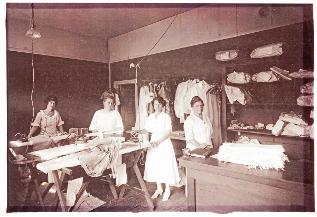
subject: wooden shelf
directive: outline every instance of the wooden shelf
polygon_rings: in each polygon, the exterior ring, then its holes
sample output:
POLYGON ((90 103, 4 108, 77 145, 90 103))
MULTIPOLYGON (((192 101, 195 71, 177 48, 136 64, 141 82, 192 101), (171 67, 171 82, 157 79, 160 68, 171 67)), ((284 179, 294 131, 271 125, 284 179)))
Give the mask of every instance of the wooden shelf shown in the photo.
POLYGON ((228 131, 239 132, 246 133, 257 134, 270 136, 275 137, 291 138, 298 139, 303 139, 314 140, 309 137, 305 137, 291 136, 284 135, 276 136, 272 134, 270 130, 255 130, 239 129, 227 129, 228 131))
MULTIPOLYGON (((229 102, 225 103, 228 105, 232 105, 247 106, 298 106, 300 105, 298 105, 294 103, 251 103, 244 105, 243 105, 239 103, 230 104, 229 102)), ((300 107, 304 107, 302 106, 300 106, 300 107)))

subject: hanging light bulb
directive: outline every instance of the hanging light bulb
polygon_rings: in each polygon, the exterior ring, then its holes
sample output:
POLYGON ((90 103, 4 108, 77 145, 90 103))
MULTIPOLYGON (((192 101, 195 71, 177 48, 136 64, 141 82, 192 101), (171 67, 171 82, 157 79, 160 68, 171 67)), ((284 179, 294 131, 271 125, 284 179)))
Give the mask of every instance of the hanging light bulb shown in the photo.
POLYGON ((41 38, 41 36, 40 32, 39 32, 35 29, 36 25, 35 27, 34 14, 34 5, 33 3, 31 4, 32 12, 31 25, 30 30, 29 28, 25 34, 28 37, 33 38, 31 39, 36 39, 41 38))

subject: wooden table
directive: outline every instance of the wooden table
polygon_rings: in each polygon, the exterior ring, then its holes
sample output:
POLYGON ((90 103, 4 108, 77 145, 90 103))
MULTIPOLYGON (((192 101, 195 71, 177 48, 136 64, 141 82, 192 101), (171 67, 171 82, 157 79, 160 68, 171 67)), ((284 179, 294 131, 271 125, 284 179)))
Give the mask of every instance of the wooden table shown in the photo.
MULTIPOLYGON (((308 166, 306 161, 297 161, 286 164, 285 171, 281 172, 274 170, 263 170, 249 169, 245 166, 231 163, 222 163, 213 158, 206 158, 206 159, 191 157, 181 157, 179 160, 180 165, 187 168, 188 206, 188 211, 210 211, 220 213, 226 213, 236 211, 314 211, 314 180, 305 180, 306 174, 302 174, 301 169, 308 166)), ((313 167, 311 171, 313 174, 313 167)))
MULTIPOLYGON (((77 153, 57 158, 37 164, 38 169, 44 172, 48 172, 48 169, 45 167, 49 164, 50 166, 49 171, 51 171, 54 179, 54 184, 56 187, 57 192, 62 211, 70 211, 70 207, 66 207, 66 200, 65 196, 61 191, 61 186, 64 178, 58 175, 58 171, 64 168, 79 166, 80 164, 78 159, 78 155, 85 154, 83 150, 82 152, 77 153), (46 168, 45 170, 42 168, 46 168)), ((133 163, 133 170, 143 191, 150 211, 153 211, 154 206, 147 189, 138 166, 138 162, 140 158, 142 151, 149 146, 141 146, 134 143, 126 144, 119 150, 119 154, 122 155, 134 152, 136 152, 136 157, 133 163)), ((76 197, 74 208, 76 205, 76 203, 87 187, 90 181, 89 179, 85 182, 84 182, 76 197)), ((125 188, 121 188, 120 197, 122 197, 124 193, 125 188)), ((113 195, 115 190, 112 189, 113 195)))

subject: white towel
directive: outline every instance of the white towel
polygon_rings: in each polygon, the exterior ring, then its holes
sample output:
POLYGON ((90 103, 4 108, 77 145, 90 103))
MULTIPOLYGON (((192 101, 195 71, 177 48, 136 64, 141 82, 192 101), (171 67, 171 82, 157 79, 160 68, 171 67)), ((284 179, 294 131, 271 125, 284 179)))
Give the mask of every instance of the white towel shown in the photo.
POLYGON ((68 181, 68 184, 66 198, 66 205, 69 206, 73 206, 76 200, 76 196, 80 189, 82 185, 83 181, 83 177, 68 181))
POLYGON ((241 164, 248 166, 248 168, 271 169, 279 169, 283 170, 285 161, 289 161, 287 156, 284 153, 284 148, 280 145, 265 145, 255 144, 229 143, 225 143, 221 146, 220 146, 218 154, 212 156, 221 161, 234 163, 241 164))

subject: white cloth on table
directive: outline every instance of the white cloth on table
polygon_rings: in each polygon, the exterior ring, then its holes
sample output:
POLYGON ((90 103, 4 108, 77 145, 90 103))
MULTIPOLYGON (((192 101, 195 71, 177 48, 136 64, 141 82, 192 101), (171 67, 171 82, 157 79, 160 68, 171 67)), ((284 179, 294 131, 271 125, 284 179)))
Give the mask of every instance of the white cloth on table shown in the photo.
MULTIPOLYGON (((162 183, 175 184, 179 183, 180 179, 177 164, 173 146, 169 137, 156 147, 152 147, 148 149, 146 157, 145 169, 144 174, 144 180, 151 182, 158 182, 162 183)), ((151 142, 156 141, 161 138, 164 133, 172 130, 171 121, 170 116, 163 112, 162 112, 155 118, 155 113, 151 114, 148 118, 146 122, 145 129, 152 133, 151 142)))
POLYGON ((218 154, 211 156, 216 158, 220 161, 228 162, 246 165, 250 168, 269 169, 284 169, 284 165, 286 161, 289 161, 288 157, 284 153, 284 149, 282 145, 266 145, 256 144, 248 143, 250 144, 234 143, 225 143, 220 146, 218 154))
POLYGON ((106 132, 109 132, 121 134, 124 130, 122 119, 120 113, 116 110, 108 111, 110 112, 103 110, 105 109, 101 109, 95 112, 90 125, 89 128, 90 131, 106 132))
POLYGON ((203 120, 198 117, 193 113, 191 113, 186 120, 184 124, 185 137, 186 141, 186 148, 188 148, 191 150, 198 148, 194 145, 189 141, 195 139, 198 143, 203 144, 212 145, 212 139, 211 141, 212 135, 212 125, 208 117, 203 115, 203 120))

